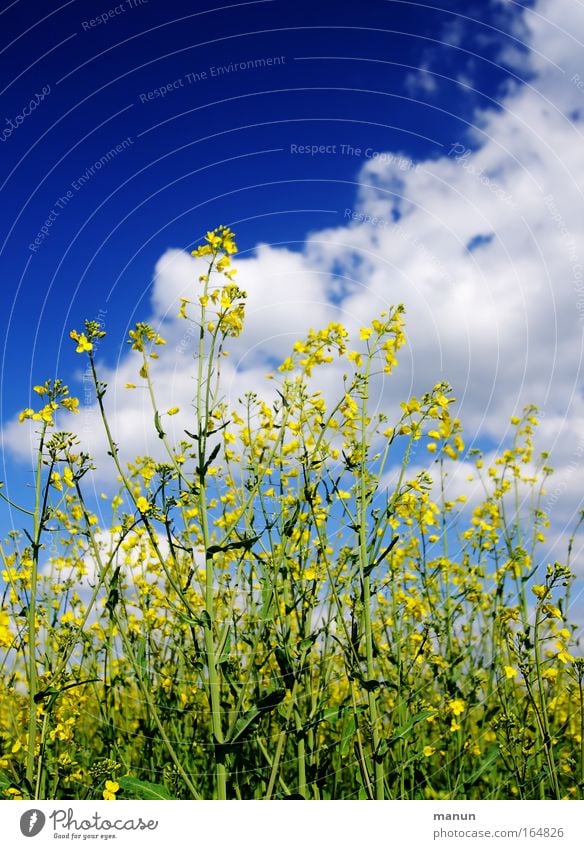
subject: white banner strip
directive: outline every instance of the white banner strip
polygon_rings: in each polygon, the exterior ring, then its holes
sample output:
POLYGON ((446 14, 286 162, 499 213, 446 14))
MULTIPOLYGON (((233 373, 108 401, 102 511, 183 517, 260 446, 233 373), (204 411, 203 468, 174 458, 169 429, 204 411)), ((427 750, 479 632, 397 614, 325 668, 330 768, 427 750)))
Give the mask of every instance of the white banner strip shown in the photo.
POLYGON ((0 803, 1 843, 9 849, 25 846, 31 848, 72 844, 104 846, 104 842, 119 849, 134 847, 203 847, 207 849, 329 849, 355 849, 368 844, 379 849, 398 847, 407 849, 493 847, 546 847, 550 849, 581 849, 584 845, 584 802, 526 801, 453 802, 399 801, 374 803, 351 801, 312 802, 294 801, 251 802, 173 801, 143 802, 120 801, 106 802, 73 801, 65 802, 40 801, 36 802, 9 801, 0 803))

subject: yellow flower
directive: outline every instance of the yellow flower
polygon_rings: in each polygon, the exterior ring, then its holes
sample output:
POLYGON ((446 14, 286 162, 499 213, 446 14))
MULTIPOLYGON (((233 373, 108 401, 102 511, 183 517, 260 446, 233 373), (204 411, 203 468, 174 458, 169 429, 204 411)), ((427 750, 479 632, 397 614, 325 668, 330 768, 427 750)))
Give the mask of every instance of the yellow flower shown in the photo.
POLYGON ((294 363, 291 357, 287 357, 281 364, 278 368, 279 371, 292 371, 294 368, 294 363))
POLYGON ((359 334, 360 340, 365 341, 369 339, 372 334, 372 328, 368 327, 362 327, 360 330, 359 334))
POLYGON ((531 590, 538 599, 543 599, 548 595, 549 591, 544 585, 534 585, 531 590))
POLYGON ((43 421, 52 427, 53 424, 53 414, 54 410, 58 408, 58 404, 55 402, 51 402, 40 410, 32 414, 31 418, 36 421, 43 421))
POLYGON ((119 782, 108 780, 105 783, 105 788, 102 793, 104 800, 116 800, 116 794, 120 788, 119 782))
POLYGON ((504 671, 507 679, 513 679, 517 676, 518 672, 517 671, 514 667, 505 665, 507 666, 504 666, 504 671))
POLYGON ((558 670, 555 668, 549 668, 542 672, 542 678, 554 682, 558 676, 558 670))
POLYGON ((138 509, 141 513, 147 513, 150 509, 150 505, 148 501, 144 496, 140 496, 136 501, 136 505, 138 509))
POLYGON ((212 252, 210 245, 205 245, 199 247, 190 253, 195 257, 199 257, 211 254, 212 252))
POLYGON ((179 408, 177 407, 173 407, 168 410, 167 411, 167 415, 172 416, 176 415, 179 411, 179 408))
POLYGON ((76 352, 81 353, 93 350, 93 343, 89 341, 85 333, 79 334, 77 331, 73 330, 70 333, 70 338, 77 342, 76 352))
POLYGON ((18 788, 10 787, 9 787, 6 792, 14 799, 22 799, 23 797, 22 793, 18 788))
POLYGON ((455 716, 459 716, 464 712, 466 708, 466 704, 464 700, 460 699, 455 699, 448 702, 448 710, 455 716))
POLYGON ((552 604, 548 603, 542 605, 542 611, 546 613, 549 617, 558 619, 562 620, 562 614, 559 608, 552 604))
POLYGON ((574 661, 574 656, 569 653, 567 649, 563 647, 561 643, 557 643, 556 645, 560 650, 558 651, 557 658, 564 664, 574 661))
POLYGON ((79 399, 74 397, 69 397, 71 398, 66 398, 61 401, 61 406, 73 413, 78 415, 79 409, 78 411, 79 403, 79 399))
POLYGON ((423 753, 425 757, 430 757, 436 752, 435 748, 429 745, 426 745, 423 750, 423 753))

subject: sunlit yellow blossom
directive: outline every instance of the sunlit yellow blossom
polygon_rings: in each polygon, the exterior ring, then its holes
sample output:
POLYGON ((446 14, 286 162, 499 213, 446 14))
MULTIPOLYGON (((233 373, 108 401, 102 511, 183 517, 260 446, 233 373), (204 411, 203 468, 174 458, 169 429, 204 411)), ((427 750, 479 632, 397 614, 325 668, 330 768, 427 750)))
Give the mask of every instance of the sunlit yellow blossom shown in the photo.
POLYGON ((141 513, 147 513, 150 509, 151 506, 148 501, 144 496, 140 496, 136 501, 136 505, 138 509, 141 513))
POLYGON ((93 343, 89 341, 85 333, 79 333, 73 329, 70 333, 70 338, 77 342, 76 352, 81 353, 93 350, 93 343))
POLYGON ((566 664, 574 661, 574 656, 560 643, 555 644, 559 650, 556 656, 561 663, 566 664))
POLYGON ((466 709, 466 704, 464 700, 458 698, 448 702, 448 709, 450 713, 454 716, 458 716, 462 714, 466 709))
POLYGON ((79 406, 79 399, 72 397, 62 399, 61 404, 62 407, 75 414, 79 412, 78 408, 79 406))
POLYGON ((545 603, 547 604, 542 605, 542 611, 552 618, 563 619, 561 611, 558 607, 549 603, 545 603))
POLYGON ((542 678, 554 682, 557 678, 559 673, 557 668, 550 667, 542 672, 542 678))
POLYGON ((120 788, 119 782, 108 780, 105 783, 105 788, 102 795, 104 800, 116 800, 116 794, 120 788))

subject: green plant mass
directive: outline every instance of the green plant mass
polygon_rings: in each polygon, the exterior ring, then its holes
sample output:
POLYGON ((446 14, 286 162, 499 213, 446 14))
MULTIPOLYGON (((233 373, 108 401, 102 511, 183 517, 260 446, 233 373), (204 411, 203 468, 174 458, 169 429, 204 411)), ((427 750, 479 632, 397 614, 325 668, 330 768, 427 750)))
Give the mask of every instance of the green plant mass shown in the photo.
POLYGON ((100 379, 95 350, 106 333, 95 320, 70 333, 80 357, 87 358, 118 489, 111 502, 111 522, 102 528, 86 497, 93 464, 74 434, 56 429, 55 422, 78 411, 78 402, 58 379, 36 387, 40 405, 21 412, 38 433, 34 495, 23 509, 27 531, 11 533, 1 549, 3 587, 0 617, 0 795, 18 799, 505 799, 584 798, 584 661, 576 657, 569 618, 570 562, 541 563, 539 552, 548 522, 540 500, 550 468, 533 454, 534 408, 513 421, 514 443, 491 463, 465 449, 460 422, 450 414, 453 398, 446 383, 403 402, 394 422, 376 407, 381 380, 390 383, 404 339, 404 309, 397 305, 362 328, 354 341, 339 322, 310 332, 268 378, 265 399, 250 393, 233 406, 225 402, 220 369, 230 341, 244 329, 246 294, 235 283, 235 236, 219 226, 194 253, 209 266, 179 307, 193 345, 194 393, 191 411, 157 406, 156 358, 164 339, 148 324, 138 322, 128 339, 136 356, 136 380, 126 391, 143 392, 151 407, 147 415, 165 459, 141 456, 125 464, 108 416, 107 385, 100 379), (483 487, 481 503, 466 504, 445 486, 463 461, 483 487), (345 376, 333 399, 318 383, 330 364, 342 362, 345 376), (174 441, 169 423, 188 413, 181 439, 174 441), (425 458, 426 470, 412 471, 414 451, 425 458))

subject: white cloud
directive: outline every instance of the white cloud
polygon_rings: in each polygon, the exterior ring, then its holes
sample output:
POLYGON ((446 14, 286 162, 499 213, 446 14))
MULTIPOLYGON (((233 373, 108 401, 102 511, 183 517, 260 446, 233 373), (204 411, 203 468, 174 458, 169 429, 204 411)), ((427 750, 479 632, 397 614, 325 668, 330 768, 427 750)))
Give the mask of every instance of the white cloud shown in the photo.
POLYGON ((427 94, 431 94, 435 93, 438 87, 436 79, 430 68, 428 63, 421 63, 418 71, 408 73, 405 78, 404 82, 407 93, 413 96, 419 93, 427 94))
MULTIPOLYGON (((568 526, 580 502, 580 457, 573 459, 584 427, 581 366, 584 320, 584 168, 582 161, 584 90, 577 82, 584 40, 584 7, 540 0, 515 27, 532 51, 525 59, 528 83, 507 85, 499 108, 478 111, 467 137, 453 138, 451 149, 412 168, 396 150, 368 162, 360 172, 360 186, 352 211, 340 213, 338 225, 311 234, 300 252, 260 245, 252 256, 239 261, 238 283, 249 292, 247 328, 222 368, 227 400, 234 400, 248 390, 263 391, 266 367, 286 355, 293 341, 309 329, 339 318, 353 328, 401 300, 407 307, 409 343, 394 381, 388 381, 382 402, 390 407, 410 392, 420 393, 445 377, 453 384, 460 414, 470 438, 485 436, 499 444, 509 437, 508 418, 532 401, 544 410, 539 444, 551 450, 562 486, 549 510, 562 526, 568 526)), ((200 271, 197 262, 179 250, 169 250, 157 263, 152 300, 152 321, 169 341, 155 370, 161 408, 179 405, 183 412, 169 423, 176 439, 187 422, 196 382, 184 324, 176 318, 178 297, 189 297, 200 271)), ((145 393, 122 391, 123 383, 136 381, 137 362, 129 356, 106 379, 110 384, 108 399, 116 441, 137 451, 159 451, 145 393)), ((101 466, 108 460, 94 424, 83 436, 101 466)), ((16 453, 23 453, 22 430, 9 423, 3 433, 4 443, 16 453)), ((331 370, 325 380, 331 392, 340 388, 339 371, 331 370)))

